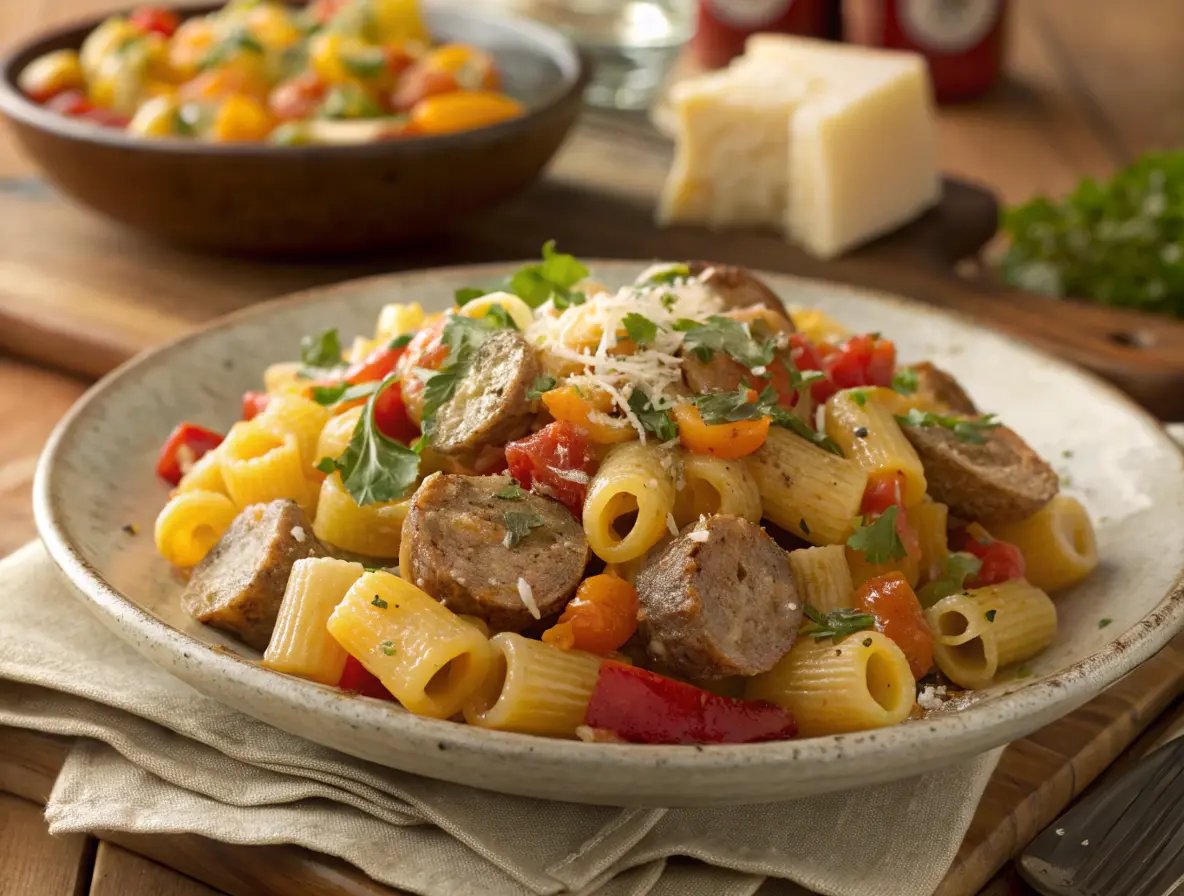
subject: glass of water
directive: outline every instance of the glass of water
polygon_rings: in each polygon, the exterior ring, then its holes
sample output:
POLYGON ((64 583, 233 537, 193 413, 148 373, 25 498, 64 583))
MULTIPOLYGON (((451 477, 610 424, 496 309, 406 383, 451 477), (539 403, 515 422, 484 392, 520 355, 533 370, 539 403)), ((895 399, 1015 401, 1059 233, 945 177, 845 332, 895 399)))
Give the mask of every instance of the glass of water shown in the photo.
POLYGON ((596 67, 586 94, 587 101, 593 105, 622 109, 646 109, 652 102, 681 49, 691 38, 696 24, 697 0, 503 0, 502 5, 516 13, 552 25, 567 34, 593 61, 596 67))

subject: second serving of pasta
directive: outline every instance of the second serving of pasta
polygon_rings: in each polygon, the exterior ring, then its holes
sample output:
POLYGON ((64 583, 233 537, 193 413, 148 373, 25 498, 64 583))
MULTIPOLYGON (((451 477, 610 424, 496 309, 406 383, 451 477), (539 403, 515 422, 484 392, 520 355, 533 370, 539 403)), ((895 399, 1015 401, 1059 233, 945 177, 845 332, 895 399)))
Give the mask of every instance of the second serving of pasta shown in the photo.
POLYGON ((820 311, 785 307, 764 283, 743 269, 700 263, 655 264, 620 291, 604 288, 579 261, 547 245, 540 261, 516 272, 500 289, 461 289, 451 311, 428 315, 419 304, 387 305, 372 332, 345 344, 335 328, 305 337, 298 361, 271 366, 226 434, 191 423, 180 424, 162 450, 157 472, 175 487, 155 526, 163 558, 191 572, 182 601, 190 614, 256 647, 271 670, 397 703, 411 712, 492 729, 603 742, 740 743, 868 730, 955 708, 964 693, 1019 676, 1056 636, 1058 608, 1050 594, 1082 581, 1098 563, 1091 521, 1079 501, 1059 493, 1057 474, 1012 429, 979 409, 951 375, 930 363, 900 364, 887 333, 853 334, 820 311))

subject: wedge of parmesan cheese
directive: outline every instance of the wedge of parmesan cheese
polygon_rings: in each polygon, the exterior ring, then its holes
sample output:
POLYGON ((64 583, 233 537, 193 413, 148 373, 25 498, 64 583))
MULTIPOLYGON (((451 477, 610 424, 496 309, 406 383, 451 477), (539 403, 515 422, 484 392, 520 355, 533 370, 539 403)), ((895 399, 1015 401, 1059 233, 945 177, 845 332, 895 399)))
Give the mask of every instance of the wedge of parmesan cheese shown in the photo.
POLYGON ((915 54, 838 45, 801 38, 762 34, 749 39, 745 54, 726 70, 682 82, 671 93, 678 151, 658 208, 659 223, 694 223, 716 228, 771 226, 818 257, 833 257, 903 224, 937 202, 941 186, 936 157, 936 141, 930 83, 923 58, 915 54))

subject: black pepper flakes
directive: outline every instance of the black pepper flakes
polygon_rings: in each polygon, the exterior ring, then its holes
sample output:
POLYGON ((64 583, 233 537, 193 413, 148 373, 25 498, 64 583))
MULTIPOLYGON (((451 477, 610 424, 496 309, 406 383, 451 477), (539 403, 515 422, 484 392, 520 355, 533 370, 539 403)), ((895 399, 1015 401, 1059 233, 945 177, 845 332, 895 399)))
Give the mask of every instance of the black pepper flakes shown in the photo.
POLYGON ((861 426, 854 429, 854 435, 859 438, 867 438, 869 434, 869 430, 865 427, 861 426))

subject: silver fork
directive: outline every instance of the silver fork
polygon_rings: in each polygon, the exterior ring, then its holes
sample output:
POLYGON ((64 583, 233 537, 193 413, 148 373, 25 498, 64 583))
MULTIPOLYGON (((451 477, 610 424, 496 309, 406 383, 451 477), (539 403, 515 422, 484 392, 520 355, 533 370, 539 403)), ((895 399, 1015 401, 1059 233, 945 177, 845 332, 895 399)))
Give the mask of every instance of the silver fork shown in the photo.
POLYGON ((1044 896, 1166 896, 1184 893, 1184 738, 1178 738, 1154 751, 1108 785, 1073 807, 1034 840, 1017 863, 1022 877, 1044 896))

